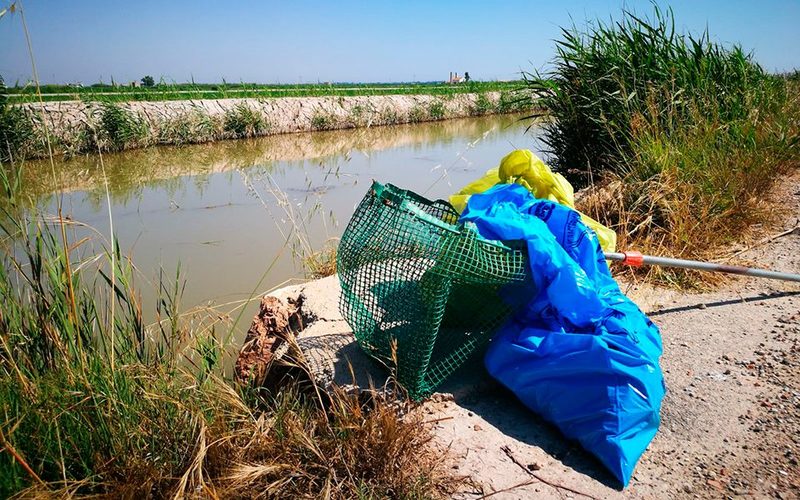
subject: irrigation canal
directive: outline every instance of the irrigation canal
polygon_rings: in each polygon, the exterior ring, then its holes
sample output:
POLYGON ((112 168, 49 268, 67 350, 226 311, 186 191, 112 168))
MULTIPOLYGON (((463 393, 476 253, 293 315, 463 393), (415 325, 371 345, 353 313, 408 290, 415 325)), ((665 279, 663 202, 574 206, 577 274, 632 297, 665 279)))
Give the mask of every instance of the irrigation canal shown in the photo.
MULTIPOLYGON (((282 135, 180 147, 158 147, 103 156, 105 177, 97 154, 56 163, 55 175, 56 192, 49 162, 27 163, 24 172, 24 193, 47 213, 55 215, 60 197, 63 214, 92 228, 73 227, 71 233, 76 242, 86 235, 110 235, 104 178, 108 182, 114 231, 124 254, 131 256, 138 269, 137 285, 141 288, 145 310, 152 307, 161 268, 167 280, 173 279, 178 265, 186 284, 181 303, 181 310, 216 303, 223 311, 238 302, 305 275, 297 255, 321 247, 342 233, 351 213, 374 179, 408 188, 432 198, 443 198, 497 164, 500 158, 516 147, 539 149, 536 133, 520 115, 499 115, 410 125, 282 135)), ((88 257, 102 248, 97 244, 83 244, 79 252, 88 257)), ((258 304, 254 300, 243 317, 247 324, 258 304)))

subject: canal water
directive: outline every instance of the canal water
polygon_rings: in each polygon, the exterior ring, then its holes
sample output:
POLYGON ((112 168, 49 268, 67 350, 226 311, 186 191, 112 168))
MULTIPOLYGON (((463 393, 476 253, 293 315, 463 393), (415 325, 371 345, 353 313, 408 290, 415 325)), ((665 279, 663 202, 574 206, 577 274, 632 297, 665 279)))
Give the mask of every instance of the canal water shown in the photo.
MULTIPOLYGON (((515 148, 540 149, 535 129, 519 115, 501 115, 409 125, 295 134, 181 147, 160 147, 103 156, 103 166, 97 155, 55 163, 56 191, 49 163, 29 163, 24 170, 26 194, 48 213, 55 214, 59 197, 64 215, 89 227, 76 229, 73 237, 93 236, 95 244, 83 244, 84 255, 99 251, 101 237, 109 238, 109 220, 105 186, 107 181, 113 227, 123 254, 130 256, 137 269, 137 285, 141 290, 145 310, 154 303, 160 274, 168 280, 174 279, 178 266, 185 286, 181 302, 181 310, 214 306, 225 312, 273 288, 304 278, 302 256, 331 242, 341 235, 354 209, 374 179, 416 191, 430 198, 444 198, 496 165, 503 156, 515 148)), ((247 304, 242 322, 248 323, 258 301, 247 304)))

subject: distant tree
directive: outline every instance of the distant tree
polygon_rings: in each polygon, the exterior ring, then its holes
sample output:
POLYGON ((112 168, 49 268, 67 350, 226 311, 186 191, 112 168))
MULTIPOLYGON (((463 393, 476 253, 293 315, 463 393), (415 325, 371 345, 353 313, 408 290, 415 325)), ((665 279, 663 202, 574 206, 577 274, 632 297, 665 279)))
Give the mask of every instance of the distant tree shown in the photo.
POLYGON ((465 82, 469 82, 470 80, 470 76, 468 72, 465 72, 464 75, 464 80, 465 82))
POLYGON ((145 87, 151 87, 155 86, 155 81, 153 77, 149 75, 145 76, 141 79, 141 84, 145 87))

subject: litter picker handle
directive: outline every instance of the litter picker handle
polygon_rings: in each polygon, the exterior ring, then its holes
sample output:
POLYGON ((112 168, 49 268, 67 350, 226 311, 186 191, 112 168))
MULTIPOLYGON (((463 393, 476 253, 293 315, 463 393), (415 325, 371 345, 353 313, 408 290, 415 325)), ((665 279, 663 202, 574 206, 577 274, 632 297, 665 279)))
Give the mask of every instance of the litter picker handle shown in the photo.
POLYGON ((795 282, 800 282, 800 274, 796 274, 760 269, 698 261, 645 255, 634 251, 626 252, 604 252, 605 259, 636 267, 643 265, 650 265, 698 270, 702 271, 719 272, 795 282))

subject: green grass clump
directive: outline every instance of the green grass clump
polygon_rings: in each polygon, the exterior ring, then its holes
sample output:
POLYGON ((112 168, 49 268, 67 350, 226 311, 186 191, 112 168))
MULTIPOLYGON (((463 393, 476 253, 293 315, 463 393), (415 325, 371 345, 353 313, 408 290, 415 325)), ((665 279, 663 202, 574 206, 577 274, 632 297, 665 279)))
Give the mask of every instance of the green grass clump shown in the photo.
POLYGON ((37 147, 37 136, 32 117, 29 113, 19 107, 11 106, 8 98, 5 94, 6 88, 2 76, 0 76, 0 162, 11 162, 23 158, 37 147))
MULTIPOLYGON (((554 166, 579 187, 593 182, 600 187, 582 203, 582 208, 617 230, 620 246, 693 258, 711 258, 735 238, 741 238, 752 223, 763 220, 765 201, 774 182, 799 163, 797 88, 782 78, 765 73, 738 45, 728 49, 712 42, 707 32, 698 37, 675 33, 672 13, 656 10, 652 21, 627 13, 615 24, 592 23, 583 31, 564 29, 550 75, 530 76, 528 84, 554 119, 545 125, 544 141, 550 150, 554 166)), ((675 272, 666 278, 679 279, 675 272)))
POLYGON ((495 111, 495 107, 491 100, 484 94, 482 93, 477 95, 475 101, 470 110, 472 115, 484 115, 495 111))
POLYGON ((430 119, 435 120, 440 120, 444 119, 445 115, 445 106, 443 102, 439 100, 436 100, 429 103, 428 108, 428 115, 430 119))
MULTIPOLYGON (((323 111, 318 110, 314 112, 311 118, 311 128, 314 130, 329 130, 333 129, 336 122, 335 117, 323 111)), ((360 111, 358 115, 360 117, 360 111)))
POLYGON ((384 125, 394 125, 402 122, 401 121, 400 116, 395 109, 387 107, 382 110, 379 115, 379 121, 384 125))
POLYGON ((9 162, 21 159, 41 149, 35 127, 33 116, 22 108, 0 104, 0 161, 9 162))
MULTIPOLYGON (((177 318, 175 309, 162 311, 171 318, 161 330, 163 343, 149 343, 136 295, 131 288, 132 270, 117 253, 115 268, 102 271, 90 282, 84 282, 84 273, 75 270, 76 256, 38 219, 30 226, 6 211, 2 228, 5 237, 12 238, 18 253, 3 251, 0 275, 0 443, 9 453, 0 453, 0 498, 30 486, 61 481, 87 483, 79 489, 85 492, 104 492, 112 484, 137 484, 138 492, 158 491, 190 464, 203 415, 214 415, 228 404, 214 399, 221 395, 201 369, 192 374, 179 368, 178 337, 185 332, 169 328, 177 318), (108 308, 112 295, 117 302, 113 316, 108 308), (172 352, 164 349, 169 345, 177 347, 172 352)), ((163 304, 171 304, 171 297, 162 297, 163 304)))
POLYGON ((320 250, 312 252, 302 259, 303 266, 307 277, 311 279, 319 279, 336 274, 336 264, 337 246, 329 242, 320 250))
POLYGON ((228 137, 235 138, 247 138, 262 135, 268 131, 269 127, 268 123, 261 113, 244 103, 239 103, 232 108, 226 111, 223 120, 223 130, 228 137))
POLYGON ((497 113, 509 113, 529 111, 534 107, 531 94, 523 89, 518 89, 507 91, 501 91, 497 104, 497 113))
MULTIPOLYGON (((114 103, 106 102, 101 105, 97 133, 102 149, 112 151, 119 151, 129 148, 138 147, 145 144, 148 138, 149 128, 144 119, 114 103)), ((97 150, 93 147, 87 146, 86 150, 97 150)))
POLYGON ((199 143, 213 141, 219 134, 218 126, 217 122, 213 119, 204 111, 198 109, 191 112, 178 116, 167 121, 159 126, 159 134, 158 141, 163 144, 175 144, 177 145, 199 143))
POLYGON ((412 106, 408 113, 408 123, 417 123, 425 121, 427 119, 427 115, 426 110, 421 106, 416 104, 412 106))
POLYGON ((350 114, 352 121, 357 122, 366 114, 367 110, 363 105, 354 105, 350 110, 350 114))
MULTIPOLYGON (((347 118, 344 122, 346 126, 351 128, 369 126, 375 118, 377 113, 373 105, 355 104, 348 110, 347 118)), ((326 123, 324 124, 320 123, 320 125, 326 125, 330 129, 330 125, 326 123)), ((313 126, 314 117, 312 117, 312 124, 313 126)))

